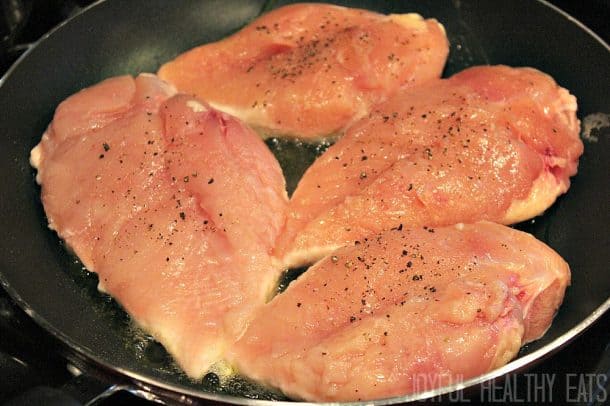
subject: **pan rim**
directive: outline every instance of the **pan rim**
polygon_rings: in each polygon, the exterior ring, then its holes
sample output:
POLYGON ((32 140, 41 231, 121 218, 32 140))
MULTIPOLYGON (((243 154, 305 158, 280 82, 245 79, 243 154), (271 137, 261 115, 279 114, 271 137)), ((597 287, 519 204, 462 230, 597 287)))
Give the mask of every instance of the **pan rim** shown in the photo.
MULTIPOLYGON (((610 297, 593 311, 590 315, 575 326, 549 343, 531 353, 513 360, 504 366, 465 381, 431 390, 403 396, 379 399, 372 401, 344 402, 324 402, 320 403, 292 401, 263 400, 219 394, 197 390, 166 383, 136 372, 110 364, 87 351, 33 310, 7 282, 0 271, 0 284, 21 309, 40 326, 67 346, 69 350, 100 367, 133 380, 134 389, 143 389, 154 393, 154 389, 148 386, 195 398, 226 402, 233 404, 252 406, 275 405, 286 406, 298 404, 303 405, 329 405, 362 406, 371 404, 380 405, 390 405, 434 398, 442 395, 472 387, 519 370, 539 359, 552 354, 570 342, 587 329, 606 312, 610 309, 610 297)), ((134 390, 135 395, 142 396, 138 390, 134 390)))
MULTIPOLYGON (((162 390, 196 399, 203 399, 241 405, 289 405, 300 404, 304 405, 335 404, 354 406, 374 404, 379 405, 388 405, 428 399, 471 387, 521 369, 534 362, 559 350, 586 330, 610 308, 610 296, 588 316, 576 325, 549 343, 527 355, 515 359, 502 367, 459 383, 413 394, 370 401, 317 403, 309 402, 264 400, 220 394, 198 390, 167 383, 155 378, 124 368, 110 364, 77 343, 29 306, 27 302, 13 289, 1 269, 0 271, 0 284, 15 303, 38 325, 57 339, 73 353, 95 367, 110 371, 118 375, 132 380, 133 389, 132 393, 144 397, 140 390, 155 393, 155 389, 162 390)), ((57 31, 89 10, 108 0, 97 0, 57 25, 32 44, 26 50, 0 79, 0 92, 10 76, 29 55, 33 51, 57 31)), ((610 46, 601 37, 580 21, 563 10, 545 0, 535 1, 559 14, 586 33, 610 53, 610 46)))

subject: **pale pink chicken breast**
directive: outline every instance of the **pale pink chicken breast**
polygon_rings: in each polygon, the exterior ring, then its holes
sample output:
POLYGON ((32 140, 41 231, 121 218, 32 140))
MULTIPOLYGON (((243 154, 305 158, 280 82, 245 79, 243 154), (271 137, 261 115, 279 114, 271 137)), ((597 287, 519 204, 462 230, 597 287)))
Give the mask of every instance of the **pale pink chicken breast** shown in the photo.
POLYGON ((331 251, 364 235, 390 228, 397 224, 438 226, 485 219, 506 224, 518 222, 540 214, 553 203, 557 196, 567 191, 583 148, 579 135, 579 122, 576 117, 576 99, 546 75, 533 68, 487 67, 470 68, 452 77, 403 91, 373 109, 369 116, 355 124, 306 171, 291 199, 286 225, 276 245, 276 254, 289 267, 313 262, 331 251))
POLYGON ((193 194, 200 200, 208 215, 224 228, 236 249, 263 253, 267 256, 271 252, 284 221, 288 199, 283 174, 276 159, 259 137, 252 137, 253 131, 233 117, 210 109, 190 96, 178 95, 167 102, 159 112, 165 123, 165 139, 167 148, 165 162, 170 173, 177 181, 179 188, 193 194))
POLYGON ((383 15, 368 11, 325 4, 295 4, 276 9, 257 19, 235 34, 220 41, 194 48, 162 66, 158 73, 161 78, 173 84, 182 92, 196 95, 218 109, 229 112, 266 133, 310 138, 335 135, 354 120, 367 114, 371 105, 383 100, 402 86, 411 86, 440 76, 448 54, 448 44, 443 27, 435 20, 426 20, 415 14, 383 15))
POLYGON ((380 234, 370 235, 334 252, 312 267, 258 312, 245 333, 230 352, 230 358, 242 373, 260 382, 278 388, 291 397, 313 401, 349 401, 378 399, 408 394, 462 381, 503 365, 516 355, 522 345, 541 336, 549 326, 570 281, 569 267, 557 253, 530 235, 495 223, 481 222, 469 225, 460 224, 441 228, 407 228, 402 225, 380 234))
POLYGON ((161 342, 190 377, 200 378, 214 362, 222 360, 226 347, 242 333, 255 308, 265 303, 279 275, 269 255, 284 219, 287 203, 284 180, 279 165, 257 134, 226 114, 215 111, 193 98, 181 95, 173 96, 174 90, 153 75, 140 75, 135 80, 129 77, 112 78, 76 94, 62 103, 41 142, 32 152, 31 161, 38 170, 37 179, 42 188, 42 199, 50 224, 81 259, 88 269, 99 274, 99 287, 117 300, 136 322, 161 342), (252 217, 244 216, 246 210, 252 217))
POLYGON ((77 255, 88 269, 96 271, 93 259, 95 247, 102 237, 111 238, 126 216, 132 216, 163 198, 160 191, 165 190, 159 176, 151 176, 163 169, 162 142, 162 123, 156 113, 162 103, 176 91, 152 75, 141 75, 135 79, 128 76, 112 78, 73 95, 58 106, 52 122, 31 154, 31 163, 37 170, 37 181, 42 187, 41 197, 51 229, 55 229, 77 255))

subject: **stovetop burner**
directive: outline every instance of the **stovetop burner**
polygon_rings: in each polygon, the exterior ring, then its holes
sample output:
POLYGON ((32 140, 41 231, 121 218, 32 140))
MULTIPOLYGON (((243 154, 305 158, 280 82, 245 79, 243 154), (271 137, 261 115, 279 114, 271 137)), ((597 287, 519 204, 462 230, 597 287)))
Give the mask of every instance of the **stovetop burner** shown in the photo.
MULTIPOLYGON (((463 394, 431 400, 436 403, 467 401, 472 404, 483 404, 496 402, 509 403, 529 403, 533 400, 549 404, 563 404, 568 403, 593 405, 610 403, 610 383, 608 377, 610 370, 610 312, 607 312, 587 331, 557 353, 524 372, 505 378, 503 382, 480 388, 480 392, 463 394), (538 393, 532 393, 537 387, 541 388, 538 393)), ((79 404, 67 397, 58 397, 56 388, 72 395, 75 377, 79 373, 62 357, 60 343, 31 320, 8 296, 4 290, 0 289, 0 405, 17 396, 17 404, 30 404, 23 394, 33 388, 48 392, 48 404, 79 404)), ((4 74, 25 50, 51 28, 93 2, 92 0, 1 0, 0 5, 0 75, 4 74)), ((590 0, 586 2, 576 2, 569 0, 554 0, 552 3, 572 14, 602 36, 606 42, 610 42, 610 30, 607 24, 610 13, 610 5, 604 0, 590 0)), ((96 404, 129 405, 143 405, 151 403, 126 392, 118 392, 109 397, 96 402, 96 404)), ((79 401, 89 400, 81 395, 79 401)))

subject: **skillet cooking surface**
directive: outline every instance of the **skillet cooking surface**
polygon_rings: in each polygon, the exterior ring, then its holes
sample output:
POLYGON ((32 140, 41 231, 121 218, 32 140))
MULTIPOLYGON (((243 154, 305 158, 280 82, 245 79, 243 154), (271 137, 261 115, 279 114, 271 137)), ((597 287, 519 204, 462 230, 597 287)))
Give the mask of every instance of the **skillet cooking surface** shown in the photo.
MULTIPOLYGON (((0 85, 0 174, 0 222, 4 234, 0 244, 0 278, 7 291, 36 321, 68 345, 77 356, 108 369, 172 391, 228 401, 245 401, 223 395, 249 396, 281 399, 281 395, 259 390, 240 380, 219 391, 210 375, 202 382, 192 382, 178 371, 160 345, 132 326, 127 316, 113 301, 96 290, 97 278, 81 269, 80 265, 62 246, 55 233, 46 228, 46 221, 28 159, 30 150, 37 142, 51 119, 56 105, 70 94, 110 76, 156 70, 161 63, 194 46, 219 39, 235 31, 257 15, 265 5, 263 0, 199 1, 130 0, 102 2, 55 30, 14 66, 0 85)), ((383 12, 417 12, 426 17, 435 17, 445 25, 451 44, 451 53, 444 75, 448 76, 468 66, 487 63, 535 67, 551 75, 579 99, 579 119, 596 112, 610 113, 609 50, 582 27, 547 5, 533 0, 502 2, 455 0, 451 3, 427 0, 397 2, 389 0, 338 2, 343 5, 367 8, 383 12)), ((607 226, 609 222, 607 185, 610 159, 607 132, 596 142, 585 141, 585 152, 570 191, 541 217, 520 226, 558 251, 572 267, 572 282, 559 313, 547 334, 521 351, 520 358, 494 374, 512 371, 554 349, 588 325, 610 305, 610 279, 607 275, 607 265, 610 261, 607 226)), ((269 142, 276 153, 292 186, 318 151, 311 147, 269 142)), ((274 8, 285 2, 273 2, 274 8)))

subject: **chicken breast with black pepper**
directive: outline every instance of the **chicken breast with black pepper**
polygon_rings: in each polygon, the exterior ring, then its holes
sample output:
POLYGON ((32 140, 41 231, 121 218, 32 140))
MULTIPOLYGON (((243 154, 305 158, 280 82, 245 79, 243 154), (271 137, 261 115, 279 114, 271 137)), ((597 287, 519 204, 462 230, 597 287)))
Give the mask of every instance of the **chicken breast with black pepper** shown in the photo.
POLYGON ((182 92, 195 95, 219 109, 230 113, 259 129, 265 135, 279 135, 311 139, 339 134, 349 124, 368 113, 371 105, 382 101, 402 87, 408 87, 440 77, 448 54, 448 44, 443 27, 434 19, 425 20, 417 14, 384 15, 365 10, 322 4, 306 3, 285 6, 268 12, 236 33, 220 41, 200 46, 184 53, 162 66, 158 73, 161 78, 173 84, 182 92))
POLYGON ((406 226, 435 226, 486 220, 509 224, 525 220, 540 214, 568 189, 583 150, 576 113, 576 99, 547 75, 534 69, 499 66, 483 66, 468 69, 449 78, 404 90, 373 109, 369 115, 348 129, 345 135, 314 162, 300 181, 291 199, 286 225, 278 241, 275 253, 289 267, 311 263, 339 247, 368 234, 388 229, 402 222, 406 226))
POLYGON ((194 97, 174 94, 173 88, 153 75, 144 74, 134 78, 127 76, 112 78, 77 93, 60 104, 40 143, 32 150, 31 161, 38 171, 37 178, 42 190, 41 198, 50 225, 90 270, 99 275, 99 288, 117 300, 138 324, 162 344, 190 377, 199 378, 215 363, 222 360, 227 347, 239 337, 257 307, 264 304, 275 285, 279 271, 269 256, 284 219, 287 202, 284 179, 278 163, 257 134, 233 117, 212 109, 194 97))
POLYGON ((528 234, 495 223, 482 222, 438 228, 398 226, 381 234, 372 234, 334 252, 312 267, 259 312, 229 355, 241 372, 256 380, 280 389, 291 397, 313 401, 349 401, 378 399, 408 394, 463 381, 504 365, 516 355, 522 345, 544 334, 561 302, 570 279, 569 267, 557 253, 528 234))

